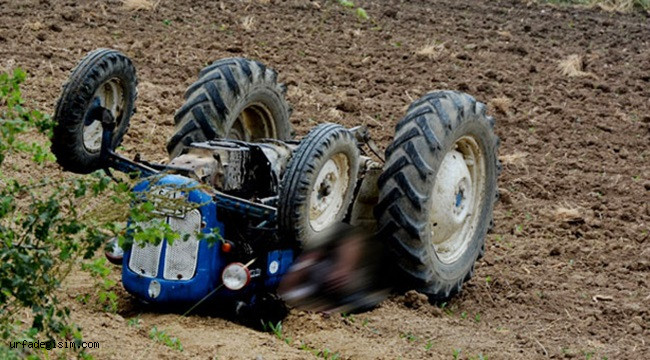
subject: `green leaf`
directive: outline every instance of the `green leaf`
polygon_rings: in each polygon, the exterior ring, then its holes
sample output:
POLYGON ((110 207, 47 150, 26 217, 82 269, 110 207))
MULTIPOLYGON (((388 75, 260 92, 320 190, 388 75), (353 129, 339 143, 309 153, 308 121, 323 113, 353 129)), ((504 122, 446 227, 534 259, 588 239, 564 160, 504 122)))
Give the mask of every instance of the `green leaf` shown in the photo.
POLYGON ((369 20, 369 17, 367 13, 363 8, 360 7, 356 9, 356 14, 360 19, 366 21, 364 20, 369 20))
POLYGON ((352 1, 346 0, 339 0, 338 3, 344 7, 350 8, 354 8, 355 6, 355 5, 352 1))

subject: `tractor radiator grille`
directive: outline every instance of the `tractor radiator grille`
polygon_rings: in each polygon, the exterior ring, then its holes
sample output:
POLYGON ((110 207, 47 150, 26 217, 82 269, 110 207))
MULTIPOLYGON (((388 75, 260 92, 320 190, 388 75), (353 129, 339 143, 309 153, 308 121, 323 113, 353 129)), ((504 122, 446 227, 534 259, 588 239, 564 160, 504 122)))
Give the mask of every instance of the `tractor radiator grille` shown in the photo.
MULTIPOLYGON (((157 246, 149 243, 145 244, 144 247, 137 244, 133 244, 132 251, 129 261, 129 268, 134 272, 146 277, 155 277, 157 276, 162 246, 162 241, 157 246)), ((153 225, 150 223, 144 223, 139 225, 143 230, 153 225)))
POLYGON ((181 235, 181 239, 174 241, 172 246, 168 245, 166 249, 163 275, 165 279, 172 280, 186 280, 193 277, 197 264, 199 241, 196 234, 201 231, 201 215, 198 209, 194 209, 186 214, 184 218, 169 217, 168 220, 171 228, 181 235), (190 235, 186 242, 183 238, 183 235, 190 235))
MULTIPOLYGON (((167 244, 164 258, 163 273, 164 279, 171 280, 186 280, 193 277, 197 266, 197 262, 199 245, 199 240, 196 235, 201 229, 201 224, 202 218, 199 210, 195 209, 186 214, 183 218, 171 217, 166 217, 166 222, 170 225, 171 229, 177 232, 182 238, 174 241, 172 245, 167 244), (184 241, 184 235, 189 235, 187 241, 184 241)), ((143 247, 136 244, 133 245, 131 255, 129 261, 129 268, 134 272, 146 277, 157 277, 160 263, 163 242, 157 245, 147 244, 143 247)), ((144 229, 151 226, 151 222, 140 225, 144 229)))

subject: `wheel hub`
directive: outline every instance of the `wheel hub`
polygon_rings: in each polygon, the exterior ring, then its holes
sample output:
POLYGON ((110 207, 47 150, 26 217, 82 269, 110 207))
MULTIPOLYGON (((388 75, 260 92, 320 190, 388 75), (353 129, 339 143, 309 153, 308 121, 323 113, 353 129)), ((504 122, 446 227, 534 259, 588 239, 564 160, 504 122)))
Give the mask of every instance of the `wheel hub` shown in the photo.
POLYGON ((314 231, 320 231, 330 225, 345 204, 343 204, 344 198, 349 185, 349 172, 350 166, 347 158, 344 154, 340 153, 335 155, 325 163, 319 172, 310 196, 310 225, 314 231))
POLYGON ((86 149, 92 152, 97 152, 101 149, 102 135, 102 127, 100 119, 96 119, 91 115, 97 112, 93 111, 98 107, 102 107, 109 110, 118 123, 115 125, 119 126, 121 115, 125 107, 126 101, 121 83, 119 79, 114 78, 107 81, 98 88, 95 93, 90 107, 87 112, 84 120, 83 137, 83 142, 86 149))
POLYGON ((227 137, 233 139, 245 141, 253 141, 257 139, 268 138, 277 138, 277 131, 274 124, 273 117, 267 107, 260 103, 253 103, 243 109, 233 124, 227 137))
POLYGON ((463 137, 457 141, 453 149, 446 154, 439 168, 432 193, 432 208, 430 220, 432 239, 438 258, 445 263, 455 262, 465 251, 469 243, 478 218, 478 212, 482 196, 479 192, 484 181, 483 162, 478 145, 472 137, 463 137))

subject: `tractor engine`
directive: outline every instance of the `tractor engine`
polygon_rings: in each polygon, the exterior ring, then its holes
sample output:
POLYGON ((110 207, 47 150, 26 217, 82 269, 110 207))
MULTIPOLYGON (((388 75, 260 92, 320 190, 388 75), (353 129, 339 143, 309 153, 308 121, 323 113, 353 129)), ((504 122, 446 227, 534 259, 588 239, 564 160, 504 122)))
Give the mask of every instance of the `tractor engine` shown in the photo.
POLYGON ((211 185, 215 190, 234 196, 251 200, 259 200, 263 203, 272 201, 278 194, 280 180, 293 151, 297 145, 269 139, 268 142, 249 143, 232 140, 218 140, 191 144, 182 154, 172 160, 169 165, 180 173, 203 183, 211 185))

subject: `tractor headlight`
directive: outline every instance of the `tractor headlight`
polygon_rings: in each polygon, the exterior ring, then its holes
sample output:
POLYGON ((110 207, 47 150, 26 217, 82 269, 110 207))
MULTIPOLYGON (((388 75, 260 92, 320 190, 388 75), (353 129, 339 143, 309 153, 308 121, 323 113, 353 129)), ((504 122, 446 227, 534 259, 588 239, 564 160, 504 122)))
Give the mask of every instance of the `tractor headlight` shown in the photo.
POLYGON ((239 263, 231 263, 224 268, 222 275, 222 281, 225 287, 231 290, 239 290, 246 286, 250 281, 250 273, 248 269, 243 264, 239 263))
POLYGON ((161 291, 161 285, 158 281, 154 280, 150 282, 148 289, 148 294, 151 298, 155 298, 154 299, 158 297, 161 291))

